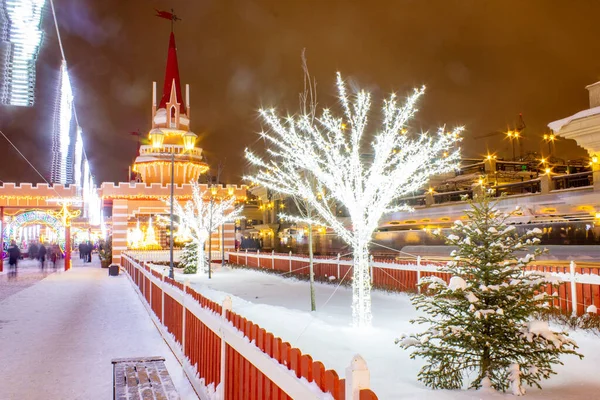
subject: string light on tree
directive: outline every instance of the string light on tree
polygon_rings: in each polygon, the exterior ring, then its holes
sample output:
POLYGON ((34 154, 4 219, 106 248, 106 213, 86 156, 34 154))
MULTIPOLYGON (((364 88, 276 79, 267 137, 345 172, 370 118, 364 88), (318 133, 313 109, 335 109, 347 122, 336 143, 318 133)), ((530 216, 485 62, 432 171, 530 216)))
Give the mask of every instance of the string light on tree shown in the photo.
MULTIPOLYGON (((407 132, 407 123, 415 113, 417 100, 424 94, 424 88, 418 89, 400 106, 395 95, 384 101, 382 126, 369 131, 368 119, 371 108, 371 95, 364 91, 358 92, 352 102, 347 94, 346 85, 338 72, 337 83, 339 98, 346 118, 337 117, 327 108, 318 119, 306 112, 294 117, 280 118, 273 109, 259 111, 271 131, 260 134, 268 145, 269 160, 264 160, 246 149, 246 158, 260 170, 256 174, 244 178, 278 192, 305 199, 325 223, 354 249, 352 314, 354 326, 361 327, 371 326, 371 286, 369 262, 369 245, 379 220, 384 213, 410 209, 396 200, 423 187, 431 176, 456 169, 460 151, 454 148, 462 128, 457 128, 450 132, 441 129, 435 134, 423 133, 412 135, 407 132), (345 207, 349 212, 351 227, 346 227, 336 216, 336 203, 345 207), (372 136, 370 161, 366 162, 363 152, 363 136, 372 136), (313 190, 312 181, 316 182, 317 191, 313 190)), ((291 221, 316 223, 302 218, 285 215, 291 221)))
MULTIPOLYGON (((210 195, 201 191, 198 183, 191 181, 192 199, 183 206, 175 200, 174 207, 174 212, 179 220, 178 224, 180 229, 188 234, 191 239, 197 246, 198 256, 197 260, 198 262, 197 271, 206 271, 208 268, 204 251, 205 244, 210 234, 226 223, 235 221, 237 219, 241 218, 242 206, 236 206, 236 200, 234 196, 222 199, 218 202, 205 200, 210 195)), ((174 231, 170 234, 174 235, 174 231)))

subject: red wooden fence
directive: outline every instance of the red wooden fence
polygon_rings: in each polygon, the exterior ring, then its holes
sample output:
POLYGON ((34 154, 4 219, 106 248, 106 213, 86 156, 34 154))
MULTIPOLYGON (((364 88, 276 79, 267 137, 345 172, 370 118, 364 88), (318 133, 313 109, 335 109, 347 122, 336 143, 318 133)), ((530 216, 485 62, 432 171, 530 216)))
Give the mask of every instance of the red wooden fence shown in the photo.
MULTIPOLYGON (((224 323, 230 323, 236 334, 246 338, 262 353, 294 373, 297 378, 304 378, 309 382, 313 382, 325 393, 329 392, 337 400, 374 400, 378 397, 369 389, 362 389, 358 398, 345 393, 345 380, 340 378, 335 371, 326 369, 323 364, 266 331, 259 326, 227 308, 223 314, 223 307, 217 303, 208 299, 193 289, 169 278, 150 268, 146 265, 142 265, 126 256, 121 256, 121 264, 159 320, 173 336, 182 349, 185 356, 197 372, 204 386, 215 388, 223 381, 221 362, 225 361, 223 394, 226 400, 293 399, 270 376, 276 376, 270 368, 260 369, 241 353, 240 346, 229 343, 222 347, 222 339, 217 329, 194 312, 191 305, 185 306, 186 302, 191 300, 204 311, 211 313, 213 317, 224 318, 224 323)), ((272 265, 255 257, 254 267, 272 265)), ((306 387, 307 393, 312 393, 310 388, 306 387)))
MULTIPOLYGON (((593 305, 600 309, 600 266, 594 267, 574 267, 575 290, 576 294, 572 293, 570 266, 532 265, 526 269, 558 274, 566 274, 561 276, 564 280, 558 287, 554 305, 566 313, 575 313, 580 315, 586 312, 588 306, 593 305), (577 304, 574 311, 573 304, 575 299, 577 304)), ((409 292, 416 292, 418 278, 432 275, 437 276, 448 282, 451 276, 447 273, 437 271, 437 267, 442 267, 446 264, 442 262, 421 262, 419 266, 415 261, 375 258, 372 263, 372 283, 373 287, 386 290, 409 292)), ((289 275, 303 275, 308 276, 308 257, 295 254, 262 253, 252 252, 230 252, 229 257, 229 263, 257 269, 273 270, 289 275)), ((352 272, 352 262, 351 258, 327 257, 314 257, 314 264, 315 279, 327 281, 333 278, 337 280, 344 279, 349 283, 352 272)), ((551 295, 553 290, 548 287, 548 291, 551 295)))

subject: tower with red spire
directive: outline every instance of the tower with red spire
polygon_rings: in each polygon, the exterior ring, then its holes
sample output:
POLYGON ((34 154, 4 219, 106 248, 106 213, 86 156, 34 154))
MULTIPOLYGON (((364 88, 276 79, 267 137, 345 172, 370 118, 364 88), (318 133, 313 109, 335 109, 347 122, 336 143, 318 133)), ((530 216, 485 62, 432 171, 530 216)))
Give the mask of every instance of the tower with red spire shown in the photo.
POLYGON ((136 158, 133 168, 140 175, 143 182, 165 184, 171 182, 171 160, 174 153, 175 163, 174 183, 179 184, 188 183, 193 180, 197 181, 200 175, 209 169, 202 157, 202 149, 195 145, 197 136, 190 131, 190 114, 189 85, 185 85, 185 99, 182 92, 178 65, 177 52, 174 33, 170 32, 169 43, 163 90, 160 102, 157 102, 157 84, 153 81, 152 124, 152 128, 148 134, 151 145, 140 146, 140 155, 136 158))

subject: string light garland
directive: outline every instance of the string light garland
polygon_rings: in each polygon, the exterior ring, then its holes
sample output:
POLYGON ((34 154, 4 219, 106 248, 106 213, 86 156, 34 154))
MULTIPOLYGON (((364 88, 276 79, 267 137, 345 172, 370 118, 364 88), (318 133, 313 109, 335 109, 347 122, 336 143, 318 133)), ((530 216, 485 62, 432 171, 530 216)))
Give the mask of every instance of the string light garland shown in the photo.
POLYGON ((72 118, 73 95, 69 77, 67 71, 66 61, 63 60, 60 71, 55 110, 55 117, 52 144, 52 155, 51 178, 52 183, 71 183, 67 181, 67 172, 69 167, 67 162, 69 152, 71 120, 72 118))
POLYGON ((0 19, 4 19, 5 27, 0 30, 1 40, 4 44, 6 51, 4 57, 5 61, 0 76, 0 103, 7 105, 20 106, 31 106, 35 103, 36 62, 43 36, 41 25, 42 11, 46 0, 32 0, 28 1, 16 0, 2 0, 0 4, 0 19))
POLYGON ((31 210, 16 215, 7 223, 3 233, 4 240, 7 244, 12 239, 18 240, 19 238, 23 238, 23 227, 35 224, 43 224, 51 228, 57 235, 60 247, 64 250, 64 227, 59 219, 47 212, 40 210, 31 210))
POLYGON ((416 103, 424 92, 424 88, 416 89, 403 105, 399 106, 395 95, 384 101, 382 126, 373 130, 370 155, 363 154, 362 142, 368 127, 368 119, 371 108, 371 95, 363 90, 357 93, 352 102, 348 96, 345 83, 338 72, 337 77, 338 96, 346 118, 337 117, 328 109, 324 109, 321 117, 305 112, 297 116, 279 117, 273 109, 259 111, 270 130, 259 134, 267 144, 268 161, 246 149, 246 157, 259 171, 255 174, 244 178, 280 193, 305 199, 322 221, 315 221, 284 214, 286 219, 297 222, 325 223, 353 248, 353 295, 352 306, 353 324, 358 327, 371 326, 371 285, 368 250, 372 235, 384 213, 411 209, 406 204, 396 204, 398 199, 425 186, 430 176, 450 171, 458 167, 459 153, 455 146, 463 129, 459 127, 448 133, 442 128, 434 136, 424 133, 412 135, 406 131, 407 124, 416 112, 416 103), (336 204, 343 205, 349 212, 352 227, 347 228, 336 216, 336 204))
POLYGON ((82 167, 83 151, 82 130, 79 126, 77 129, 75 147, 75 152, 74 157, 75 155, 74 172, 74 182, 77 187, 80 188, 82 187, 82 167))

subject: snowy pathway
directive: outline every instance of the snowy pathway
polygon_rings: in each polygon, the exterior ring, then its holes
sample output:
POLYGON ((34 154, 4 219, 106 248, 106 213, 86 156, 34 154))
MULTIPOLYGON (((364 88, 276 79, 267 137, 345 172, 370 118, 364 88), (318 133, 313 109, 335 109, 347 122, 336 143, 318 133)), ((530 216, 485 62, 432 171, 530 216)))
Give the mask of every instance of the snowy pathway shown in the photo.
POLYGON ((70 399, 95 400, 112 399, 112 370, 111 359, 121 357, 152 356, 160 355, 166 357, 166 365, 182 399, 197 399, 179 364, 161 337, 126 276, 108 277, 107 270, 99 268, 98 262, 84 266, 76 259, 72 271, 55 273, 9 297, 0 302, 0 400, 70 399))
MULTIPOLYGON (((373 328, 358 332, 351 328, 351 289, 341 286, 325 306, 335 289, 334 285, 316 283, 317 313, 310 313, 309 287, 307 282, 249 270, 218 268, 210 281, 203 275, 191 278, 191 285, 201 293, 215 301, 222 302, 227 294, 233 295, 233 310, 237 312, 322 362, 329 368, 333 368, 343 374, 353 355, 359 353, 365 358, 371 372, 372 388, 380 399, 460 400, 489 399, 515 399, 513 395, 491 394, 472 391, 435 391, 427 389, 417 381, 417 374, 423 362, 409 359, 410 352, 400 349, 393 341, 404 332, 413 332, 419 328, 407 322, 417 315, 407 295, 373 291, 373 328)), ((573 356, 563 357, 564 366, 556 366, 555 371, 559 374, 542 383, 543 390, 530 388, 527 393, 526 400, 568 400, 600 398, 600 381, 597 370, 600 363, 600 337, 580 332, 575 332, 570 336, 575 339, 585 357, 582 361, 573 356)))
POLYGON ((8 266, 7 261, 4 266, 4 271, 0 275, 0 301, 1 301, 9 297, 47 277, 51 273, 64 269, 64 265, 61 261, 55 269, 51 267, 46 267, 42 272, 39 262, 34 260, 20 260, 15 274, 8 266))

